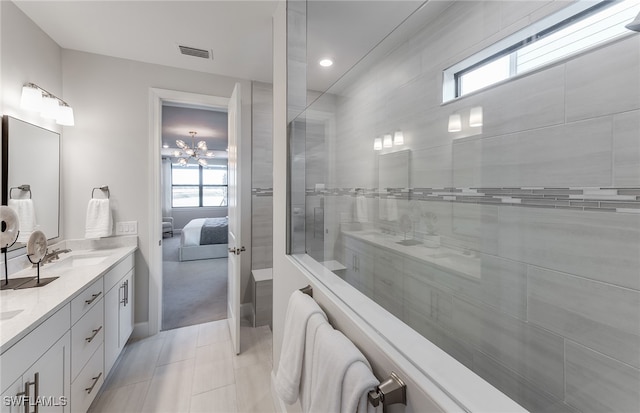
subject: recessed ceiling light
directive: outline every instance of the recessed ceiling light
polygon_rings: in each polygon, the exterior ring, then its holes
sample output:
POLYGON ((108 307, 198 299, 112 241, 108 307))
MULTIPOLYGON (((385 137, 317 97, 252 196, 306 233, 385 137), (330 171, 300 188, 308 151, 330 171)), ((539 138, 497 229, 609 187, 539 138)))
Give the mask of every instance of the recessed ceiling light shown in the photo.
POLYGON ((324 67, 328 67, 333 65, 333 61, 330 59, 324 59, 320 60, 319 64, 324 67))

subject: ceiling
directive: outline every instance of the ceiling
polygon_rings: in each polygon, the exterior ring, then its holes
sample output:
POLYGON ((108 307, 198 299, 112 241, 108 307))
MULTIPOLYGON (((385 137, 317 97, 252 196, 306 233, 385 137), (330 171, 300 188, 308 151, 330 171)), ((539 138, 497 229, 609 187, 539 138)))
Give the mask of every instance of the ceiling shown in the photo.
POLYGON ((214 164, 218 161, 226 164, 228 156, 226 149, 228 144, 228 128, 227 113, 215 110, 166 102, 162 108, 162 143, 170 148, 162 148, 161 155, 175 158, 173 151, 177 150, 176 139, 182 140, 188 145, 193 147, 200 141, 205 141, 208 149, 214 152, 214 159, 210 163, 214 164), (190 131, 196 132, 195 138, 191 139, 190 131))
MULTIPOLYGON (((58 0, 35 1, 14 0, 17 6, 57 43, 63 48, 245 79, 272 83, 272 16, 278 2, 274 0, 206 0, 193 1, 149 0, 130 1, 114 0, 72 1, 58 0), (213 59, 204 59, 180 54, 178 44, 211 51, 213 59)), ((324 91, 357 62, 395 27, 421 4, 424 0, 398 0, 348 1, 314 0, 308 2, 307 20, 308 64, 307 84, 310 90, 324 91), (332 67, 322 68, 317 63, 322 57, 331 57, 335 63, 332 67)))

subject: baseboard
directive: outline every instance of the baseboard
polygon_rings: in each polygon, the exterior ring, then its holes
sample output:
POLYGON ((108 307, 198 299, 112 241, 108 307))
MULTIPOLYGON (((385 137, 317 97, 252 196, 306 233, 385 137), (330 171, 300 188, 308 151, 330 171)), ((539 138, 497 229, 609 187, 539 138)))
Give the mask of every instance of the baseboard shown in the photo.
POLYGON ((148 337, 149 335, 149 323, 150 322, 146 321, 145 322, 135 323, 131 338, 135 339, 139 339, 148 337))

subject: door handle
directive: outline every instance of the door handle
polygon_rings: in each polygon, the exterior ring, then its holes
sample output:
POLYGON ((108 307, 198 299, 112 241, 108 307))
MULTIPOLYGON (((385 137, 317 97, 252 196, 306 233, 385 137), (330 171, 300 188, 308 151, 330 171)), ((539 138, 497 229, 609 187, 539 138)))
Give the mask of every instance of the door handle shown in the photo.
POLYGON ((230 253, 237 255, 238 255, 242 254, 240 253, 247 250, 246 249, 244 246, 242 246, 239 248, 234 247, 228 249, 230 253))

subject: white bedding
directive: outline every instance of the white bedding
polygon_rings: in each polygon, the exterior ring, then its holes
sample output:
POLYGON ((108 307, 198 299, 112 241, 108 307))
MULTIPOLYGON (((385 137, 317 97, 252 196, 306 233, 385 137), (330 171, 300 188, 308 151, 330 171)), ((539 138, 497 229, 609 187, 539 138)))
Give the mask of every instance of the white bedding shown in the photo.
POLYGON ((181 237, 181 246, 196 246, 200 245, 201 229, 206 219, 207 218, 198 218, 192 220, 184 226, 182 230, 181 237))

